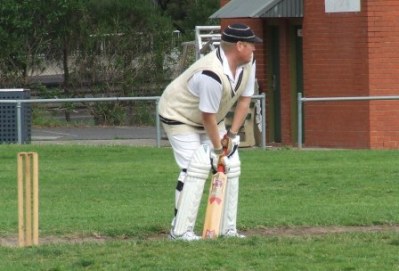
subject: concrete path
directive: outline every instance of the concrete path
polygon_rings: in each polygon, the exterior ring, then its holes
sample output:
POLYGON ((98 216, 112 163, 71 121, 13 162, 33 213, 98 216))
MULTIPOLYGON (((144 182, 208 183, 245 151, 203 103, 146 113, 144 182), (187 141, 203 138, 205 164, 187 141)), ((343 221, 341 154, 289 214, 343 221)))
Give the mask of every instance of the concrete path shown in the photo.
MULTIPOLYGON (((157 135, 156 127, 57 127, 53 128, 45 127, 43 128, 35 127, 32 128, 31 143, 34 144, 107 144, 118 145, 120 144, 146 146, 157 146, 156 139, 157 135)), ((161 146, 169 146, 169 143, 164 134, 161 134, 161 146)))

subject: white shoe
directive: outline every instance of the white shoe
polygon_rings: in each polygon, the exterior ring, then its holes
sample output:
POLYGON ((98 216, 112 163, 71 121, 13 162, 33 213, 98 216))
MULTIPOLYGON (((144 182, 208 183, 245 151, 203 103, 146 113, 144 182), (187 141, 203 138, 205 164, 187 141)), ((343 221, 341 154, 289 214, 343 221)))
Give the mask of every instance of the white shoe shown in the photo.
POLYGON ((201 239, 201 237, 196 235, 194 232, 190 231, 185 232, 183 235, 177 236, 173 233, 173 228, 170 232, 169 237, 169 239, 174 240, 192 241, 196 241, 201 239))
POLYGON ((246 238, 246 236, 238 233, 236 229, 234 230, 230 230, 232 229, 228 230, 225 234, 221 235, 224 237, 231 237, 242 238, 246 238))

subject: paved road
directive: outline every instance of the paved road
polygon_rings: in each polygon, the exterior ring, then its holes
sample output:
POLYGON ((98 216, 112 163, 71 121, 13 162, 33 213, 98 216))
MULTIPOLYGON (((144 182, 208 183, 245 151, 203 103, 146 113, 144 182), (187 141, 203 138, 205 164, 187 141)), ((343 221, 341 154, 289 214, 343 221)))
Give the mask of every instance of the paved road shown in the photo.
MULTIPOLYGON (((132 145, 155 146, 157 145, 156 139, 157 135, 156 127, 65 127, 47 128, 49 127, 42 128, 34 127, 32 130, 32 134, 31 138, 32 144, 101 144, 125 144, 132 145)), ((161 134, 161 146, 168 146, 169 144, 164 134, 161 134)))

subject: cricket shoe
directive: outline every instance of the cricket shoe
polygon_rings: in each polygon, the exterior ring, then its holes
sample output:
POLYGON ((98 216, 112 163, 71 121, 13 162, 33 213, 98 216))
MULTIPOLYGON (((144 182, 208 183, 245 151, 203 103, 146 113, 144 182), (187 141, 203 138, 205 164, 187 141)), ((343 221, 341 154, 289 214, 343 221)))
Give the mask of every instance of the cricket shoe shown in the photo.
POLYGON ((173 233, 173 228, 170 232, 169 237, 170 240, 175 240, 192 241, 196 241, 201 239, 201 237, 196 235, 194 232, 190 231, 185 232, 183 235, 177 236, 173 233))
POLYGON ((228 230, 225 234, 221 235, 224 237, 229 237, 242 238, 246 238, 246 236, 237 232, 237 230, 233 230, 232 229, 228 230))

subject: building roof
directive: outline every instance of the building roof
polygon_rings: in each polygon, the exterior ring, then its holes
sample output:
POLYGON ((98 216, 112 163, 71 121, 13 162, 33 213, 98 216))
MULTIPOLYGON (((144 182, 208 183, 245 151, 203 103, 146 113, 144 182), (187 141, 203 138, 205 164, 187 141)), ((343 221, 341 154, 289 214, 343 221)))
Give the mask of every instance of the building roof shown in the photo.
POLYGON ((209 17, 212 18, 272 18, 295 17, 303 17, 303 0, 252 0, 248 1, 238 0, 232 0, 225 5, 209 17))

